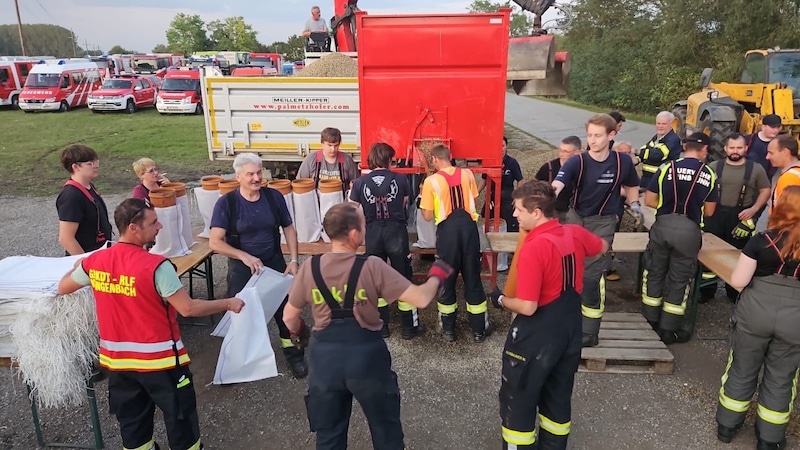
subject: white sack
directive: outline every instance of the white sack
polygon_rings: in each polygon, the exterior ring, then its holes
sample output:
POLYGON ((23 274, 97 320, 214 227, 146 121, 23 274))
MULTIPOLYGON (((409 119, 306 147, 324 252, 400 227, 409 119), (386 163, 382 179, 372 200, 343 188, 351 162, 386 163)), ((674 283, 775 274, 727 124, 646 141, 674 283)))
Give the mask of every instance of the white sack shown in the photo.
POLYGON ((265 267, 259 274, 252 276, 243 289, 235 296, 245 301, 245 307, 237 314, 228 311, 211 335, 224 337, 214 377, 214 384, 228 384, 254 381, 278 375, 274 352, 271 345, 267 325, 287 294, 293 280, 293 276, 280 273, 265 267))
POLYGON ((179 218, 180 214, 177 205, 163 208, 155 208, 159 221, 163 228, 157 233, 155 244, 150 251, 151 253, 161 255, 168 258, 183 256, 191 253, 183 239, 179 225, 179 218))
MULTIPOLYGON (((320 218, 324 218, 325 215, 329 209, 335 205, 344 202, 342 191, 336 191, 338 192, 326 193, 319 192, 320 204, 320 218)), ((332 241, 322 229, 322 237, 325 243, 329 243, 332 241)))
POLYGON ((429 221, 425 220, 422 214, 422 210, 418 208, 416 211, 416 218, 417 242, 411 244, 415 247, 420 248, 436 248, 436 226, 433 220, 429 221))
POLYGON ((317 242, 320 238, 322 229, 319 204, 316 191, 311 191, 301 194, 294 191, 292 192, 295 220, 294 224, 298 235, 298 242, 302 243, 317 242))
POLYGON ((204 229, 199 235, 199 237, 208 238, 210 234, 210 225, 214 207, 220 196, 219 190, 206 190, 201 187, 194 188, 194 193, 197 200, 198 210, 199 211, 204 223, 204 229))
MULTIPOLYGON (((287 206, 292 222, 296 227, 294 208, 292 193, 291 192, 283 196, 287 206)), ((286 245, 286 241, 283 229, 283 227, 280 228, 281 243, 286 245)))
POLYGON ((185 195, 177 198, 176 201, 179 212, 179 227, 184 242, 189 249, 194 243, 193 237, 192 222, 188 197, 185 195))

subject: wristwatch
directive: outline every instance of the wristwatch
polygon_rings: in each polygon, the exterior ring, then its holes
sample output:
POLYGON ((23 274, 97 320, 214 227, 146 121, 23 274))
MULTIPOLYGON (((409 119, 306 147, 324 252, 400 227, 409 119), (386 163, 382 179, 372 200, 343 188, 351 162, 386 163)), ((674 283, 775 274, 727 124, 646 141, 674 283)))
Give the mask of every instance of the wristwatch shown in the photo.
POLYGON ((293 258, 291 260, 290 258, 290 263, 298 263, 298 260, 293 258))
POLYGON ((503 303, 504 295, 500 295, 498 298, 498 304, 499 304, 501 308, 505 308, 504 307, 503 303))

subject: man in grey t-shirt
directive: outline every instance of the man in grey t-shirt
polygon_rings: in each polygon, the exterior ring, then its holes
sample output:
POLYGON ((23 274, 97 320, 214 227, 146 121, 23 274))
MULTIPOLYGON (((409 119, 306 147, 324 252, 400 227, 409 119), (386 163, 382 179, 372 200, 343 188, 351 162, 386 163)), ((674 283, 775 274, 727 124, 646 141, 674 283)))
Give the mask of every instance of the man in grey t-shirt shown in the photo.
POLYGON ((341 131, 335 128, 325 128, 321 133, 322 150, 311 152, 304 160, 298 170, 297 178, 313 178, 318 185, 319 180, 330 179, 336 179, 341 180, 343 193, 350 187, 350 183, 358 177, 359 173, 358 165, 349 154, 338 151, 341 143, 341 131))
POLYGON ((314 32, 319 32, 328 33, 328 25, 325 20, 321 19, 321 9, 317 6, 313 6, 311 10, 312 17, 307 20, 305 24, 304 30, 301 36, 308 37, 314 32))

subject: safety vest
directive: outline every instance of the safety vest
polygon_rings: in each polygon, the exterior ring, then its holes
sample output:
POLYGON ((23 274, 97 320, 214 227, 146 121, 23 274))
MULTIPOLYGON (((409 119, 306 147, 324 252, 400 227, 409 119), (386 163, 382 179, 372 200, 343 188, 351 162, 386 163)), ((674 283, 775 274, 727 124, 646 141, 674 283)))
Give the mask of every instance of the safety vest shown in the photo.
POLYGON ((188 364, 190 360, 181 338, 177 322, 176 310, 163 299, 156 290, 154 275, 156 268, 167 260, 163 256, 151 254, 141 247, 131 244, 119 243, 107 249, 93 253, 82 262, 83 269, 89 276, 96 303, 96 309, 100 339, 99 358, 100 365, 114 371, 148 372, 165 370, 188 364))
POLYGON ((639 156, 642 163, 642 168, 643 172, 652 174, 656 173, 661 164, 667 160, 669 155, 669 149, 664 143, 659 140, 656 134, 649 142, 640 148, 639 152, 639 156))

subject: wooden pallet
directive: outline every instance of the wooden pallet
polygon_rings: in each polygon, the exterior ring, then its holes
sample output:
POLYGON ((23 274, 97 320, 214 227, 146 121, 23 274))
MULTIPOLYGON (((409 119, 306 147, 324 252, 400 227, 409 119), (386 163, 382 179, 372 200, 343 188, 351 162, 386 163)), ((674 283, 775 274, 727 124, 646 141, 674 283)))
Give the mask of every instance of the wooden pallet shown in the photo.
POLYGON ((640 313, 606 313, 603 318, 599 336, 599 346, 582 349, 582 360, 579 368, 579 372, 606 373, 619 373, 672 374, 674 365, 674 357, 640 313))

